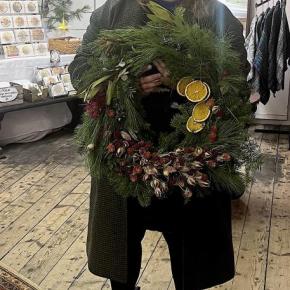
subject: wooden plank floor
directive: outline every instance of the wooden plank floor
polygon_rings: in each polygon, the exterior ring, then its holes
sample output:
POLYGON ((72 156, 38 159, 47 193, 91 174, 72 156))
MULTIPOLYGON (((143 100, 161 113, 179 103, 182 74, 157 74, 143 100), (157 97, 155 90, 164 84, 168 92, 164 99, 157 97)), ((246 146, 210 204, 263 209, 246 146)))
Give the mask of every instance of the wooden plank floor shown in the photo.
MULTIPOLYGON (((103 278, 94 276, 88 271, 85 251, 90 183, 90 178, 75 145, 71 134, 62 132, 51 136, 41 141, 30 144, 9 146, 3 151, 7 158, 0 160, 0 260, 36 283, 44 290, 92 290, 110 289, 109 281, 103 278)), ((290 153, 286 136, 253 133, 265 156, 263 168, 256 173, 254 182, 240 200, 233 202, 233 234, 237 274, 233 280, 215 288, 227 290, 290 290, 290 153)), ((175 290, 170 269, 170 262, 167 245, 160 233, 148 231, 143 242, 142 268, 138 283, 143 290, 175 290)))

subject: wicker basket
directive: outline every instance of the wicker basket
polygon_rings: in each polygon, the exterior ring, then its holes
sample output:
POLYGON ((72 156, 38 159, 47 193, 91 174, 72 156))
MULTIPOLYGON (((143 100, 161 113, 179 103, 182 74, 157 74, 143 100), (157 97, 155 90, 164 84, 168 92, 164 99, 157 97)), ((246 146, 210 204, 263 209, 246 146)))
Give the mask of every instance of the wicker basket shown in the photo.
POLYGON ((56 50, 61 54, 75 54, 77 50, 81 44, 81 40, 79 38, 69 37, 65 37, 61 38, 53 38, 49 39, 49 50, 56 50))

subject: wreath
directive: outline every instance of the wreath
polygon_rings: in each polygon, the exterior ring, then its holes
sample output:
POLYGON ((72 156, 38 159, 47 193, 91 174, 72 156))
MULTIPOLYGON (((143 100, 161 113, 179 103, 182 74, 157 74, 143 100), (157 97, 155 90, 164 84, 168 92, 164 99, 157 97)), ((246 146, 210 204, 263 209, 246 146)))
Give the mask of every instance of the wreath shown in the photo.
POLYGON ((256 144, 250 137, 246 128, 251 118, 251 106, 248 102, 248 87, 241 69, 241 63, 238 54, 232 50, 229 39, 216 37, 212 32, 186 20, 184 8, 179 7, 172 13, 152 1, 148 3, 148 24, 138 28, 127 28, 101 31, 96 41, 88 45, 90 69, 79 78, 79 93, 86 102, 86 108, 83 118, 83 124, 77 133, 77 139, 86 154, 91 173, 96 179, 106 178, 118 195, 137 197, 141 205, 145 206, 150 204, 152 196, 163 198, 169 195, 174 189, 179 188, 186 200, 198 196, 202 196, 218 191, 224 191, 235 194, 241 194, 250 180, 251 172, 260 165, 260 155, 256 144), (142 95, 138 88, 138 81, 144 67, 157 59, 162 59, 170 72, 170 87, 175 86, 182 102, 177 107, 177 111, 171 121, 172 132, 161 135, 157 143, 152 140, 152 131, 144 118, 142 111, 142 95))

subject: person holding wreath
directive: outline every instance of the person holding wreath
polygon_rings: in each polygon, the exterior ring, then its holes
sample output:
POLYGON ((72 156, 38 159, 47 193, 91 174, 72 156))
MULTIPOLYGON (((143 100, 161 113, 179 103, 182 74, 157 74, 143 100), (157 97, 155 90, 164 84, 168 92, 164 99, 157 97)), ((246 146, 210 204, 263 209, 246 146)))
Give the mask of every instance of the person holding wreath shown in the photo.
MULTIPOLYGON (((147 229, 162 232, 169 248, 173 278, 177 290, 195 290, 208 288, 226 282, 234 277, 235 271, 231 223, 231 195, 224 193, 213 194, 203 198, 197 198, 185 204, 181 195, 173 191, 168 198, 164 200, 153 198, 150 206, 145 208, 140 206, 137 200, 132 197, 124 198, 114 193, 109 181, 104 178, 98 181, 92 177, 90 201, 90 208, 88 229, 87 250, 89 270, 96 275, 110 279, 113 290, 134 290, 140 272, 142 253, 141 242, 147 229)), ((90 44, 94 42, 102 30, 141 26, 147 23, 146 1, 130 0, 108 0, 103 6, 93 12, 88 29, 83 38, 83 43, 69 69, 74 86, 78 88, 82 74, 86 74, 91 64, 88 60, 90 55, 90 44)), ((186 13, 191 21, 211 30, 218 36, 230 35, 232 47, 239 55, 242 61, 245 80, 247 74, 248 66, 244 46, 243 27, 226 6, 215 0, 155 0, 158 4, 172 11, 178 4, 186 8, 186 13)), ((143 96, 142 103, 146 116, 146 120, 157 137, 170 131, 170 121, 175 111, 174 104, 179 101, 174 90, 170 94, 162 92, 161 87, 168 87, 170 73, 162 60, 157 59, 144 70, 144 74, 140 76, 139 85, 140 91, 143 96)))

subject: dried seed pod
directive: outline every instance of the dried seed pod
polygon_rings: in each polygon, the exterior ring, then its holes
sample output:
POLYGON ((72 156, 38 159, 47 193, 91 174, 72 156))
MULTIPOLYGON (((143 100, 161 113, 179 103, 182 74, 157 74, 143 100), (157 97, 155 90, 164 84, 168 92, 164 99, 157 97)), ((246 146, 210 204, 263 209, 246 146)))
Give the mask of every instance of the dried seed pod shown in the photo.
POLYGON ((213 106, 212 111, 215 115, 220 109, 220 107, 218 106, 213 106))
POLYGON ((154 188, 155 187, 160 187, 161 184, 159 180, 155 178, 153 181, 154 188))
POLYGON ((194 152, 193 155, 197 157, 201 155, 203 153, 203 149, 199 147, 197 147, 194 152))
POLYGON ((180 148, 177 148, 175 151, 175 153, 180 154, 184 152, 184 150, 180 148))
POLYGON ((209 167, 214 168, 218 165, 217 164, 214 160, 210 160, 206 161, 206 163, 209 167))
POLYGON ((163 192, 167 192, 168 190, 168 186, 165 182, 161 182, 161 189, 163 192))
POLYGON ((156 188, 155 191, 155 195, 160 198, 162 197, 163 193, 161 189, 160 188, 156 188))
POLYGON ((208 181, 198 180, 198 182, 199 186, 203 188, 207 188, 210 187, 210 182, 208 181))
POLYGON ((158 171, 155 167, 151 166, 146 166, 144 169, 145 173, 149 175, 154 175, 158 173, 158 171))
POLYGON ((200 169, 204 166, 203 165, 202 163, 198 161, 193 161, 195 162, 191 162, 193 163, 191 164, 193 169, 200 169))
POLYGON ((197 185, 196 184, 196 180, 194 176, 188 176, 187 179, 187 183, 193 186, 197 185))
POLYGON ((212 157, 212 154, 208 152, 205 152, 204 155, 205 158, 207 159, 212 157))
POLYGON ((122 157, 126 151, 127 150, 123 147, 119 147, 121 148, 118 148, 117 152, 116 156, 117 154, 117 157, 122 157))
POLYGON ((148 180, 150 177, 150 175, 146 174, 143 176, 143 181, 148 181, 148 180))
POLYGON ((167 177, 171 174, 176 172, 176 169, 172 166, 166 166, 163 171, 163 175, 167 177))
POLYGON ((93 144, 89 144, 87 147, 88 150, 93 150, 95 147, 95 145, 93 144))
POLYGON ((121 131, 121 134, 122 138, 126 140, 127 141, 131 141, 132 139, 129 133, 125 132, 126 131, 121 131))
POLYGON ((184 173, 186 173, 190 171, 192 169, 186 166, 182 166, 184 167, 181 167, 180 171, 184 173))

